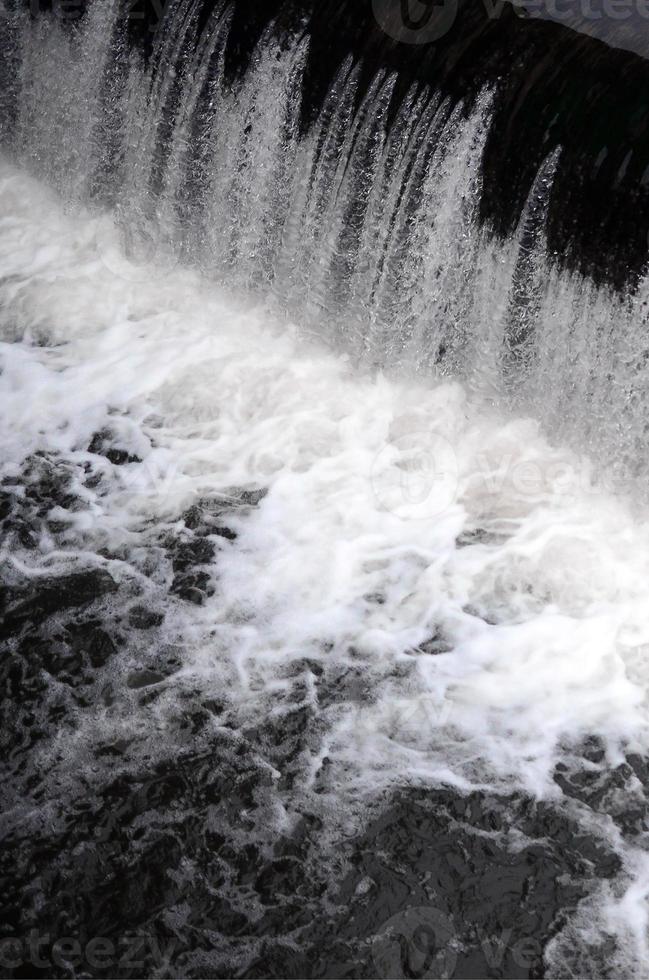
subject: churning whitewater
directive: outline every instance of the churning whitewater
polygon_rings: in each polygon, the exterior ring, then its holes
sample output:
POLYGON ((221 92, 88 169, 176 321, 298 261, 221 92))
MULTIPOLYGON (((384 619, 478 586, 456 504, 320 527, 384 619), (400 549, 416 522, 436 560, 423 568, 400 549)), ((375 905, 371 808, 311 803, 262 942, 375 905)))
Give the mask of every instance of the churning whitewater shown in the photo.
MULTIPOLYGON (((381 75, 357 101, 358 66, 345 62, 310 132, 299 133, 299 92, 308 39, 264 36, 244 78, 228 89, 222 75, 230 11, 219 7, 199 38, 197 10, 184 0, 173 9, 148 66, 125 47, 116 7, 96 3, 76 33, 50 21, 6 14, 5 27, 18 73, 0 170, 1 447, 3 488, 27 514, 48 485, 56 503, 40 509, 37 523, 3 535, 3 561, 8 595, 73 575, 92 575, 103 591, 98 616, 130 635, 97 664, 83 697, 73 696, 53 667, 41 702, 56 720, 34 745, 29 767, 8 781, 7 828, 60 827, 65 819, 52 802, 98 792, 103 784, 223 742, 234 753, 249 740, 258 788, 239 816, 262 850, 309 811, 320 820, 317 846, 338 880, 348 867, 344 841, 361 832, 395 788, 434 787, 543 800, 612 855, 614 874, 581 871, 584 889, 542 953, 548 974, 645 975, 649 965, 645 788, 634 761, 649 754, 649 527, 632 498, 614 491, 646 478, 646 286, 622 300, 556 268, 544 249, 543 224, 555 160, 547 159, 513 240, 501 243, 477 225, 481 154, 490 119, 488 91, 470 109, 454 108, 428 91, 411 91, 388 126, 394 78, 381 75), (565 788, 577 772, 603 785, 599 809, 565 788), (282 724, 292 745, 279 751, 268 732, 282 724), (182 726, 196 704, 204 714, 199 732, 182 726), (36 777, 47 788, 45 805, 30 797, 36 777), (625 773, 623 786, 605 783, 609 772, 625 773)), ((244 969, 245 955, 234 939, 185 969, 244 969)), ((514 854, 530 841, 513 819, 483 833, 514 854)), ((23 604, 9 605, 9 629, 21 629, 23 604)), ((179 902, 169 913, 179 934, 188 909, 179 902)), ((235 909, 234 884, 219 884, 235 909)))

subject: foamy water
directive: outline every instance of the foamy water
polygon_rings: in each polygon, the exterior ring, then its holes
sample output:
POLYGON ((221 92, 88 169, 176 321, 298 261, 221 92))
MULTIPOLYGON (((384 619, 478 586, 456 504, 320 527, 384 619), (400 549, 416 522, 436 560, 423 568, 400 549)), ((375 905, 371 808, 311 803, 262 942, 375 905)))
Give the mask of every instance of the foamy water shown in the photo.
MULTIPOLYGON (((284 822, 317 790, 321 806, 356 824, 385 787, 416 783, 522 791, 561 802, 552 774, 558 761, 570 764, 585 737, 601 737, 611 766, 630 752, 649 752, 649 528, 622 500, 594 485, 587 460, 549 443, 534 420, 500 416, 454 381, 402 382, 362 370, 303 338, 300 326, 276 320, 262 305, 235 303, 189 268, 133 262, 121 251, 119 233, 108 214, 68 208, 43 185, 4 161, 0 171, 0 294, 3 346, 0 380, 2 477, 14 476, 27 455, 46 450, 77 469, 77 490, 88 506, 58 515, 71 526, 65 549, 43 535, 36 549, 3 554, 7 581, 96 564, 155 599, 155 575, 142 569, 155 560, 155 534, 175 527, 189 506, 237 487, 268 490, 257 506, 232 518, 237 540, 219 540, 213 592, 200 607, 169 598, 161 645, 181 659, 156 706, 144 709, 126 699, 111 711, 95 705, 78 713, 47 748, 62 774, 95 764, 92 747, 121 732, 138 737, 138 752, 156 754, 165 740, 166 721, 189 691, 228 696, 228 728, 243 730, 261 716, 308 706, 318 723, 292 789, 278 792, 268 820, 284 822), (108 426, 141 462, 106 466, 94 490, 81 480, 92 434, 108 426), (321 704, 316 683, 318 663, 355 678, 355 692, 321 704)), ((587 944, 587 932, 611 931, 622 939, 619 969, 641 975, 648 961, 646 907, 649 873, 642 837, 624 844, 610 819, 566 800, 565 805, 624 857, 625 874, 593 897, 591 906, 556 941, 558 973, 566 961, 560 945, 587 944)))
MULTIPOLYGON (((47 693, 60 719, 29 755, 45 805, 26 808, 16 780, 7 824, 59 828, 65 819, 55 802, 100 792, 113 779, 212 751, 215 744, 242 751, 255 774, 255 809, 229 820, 228 834, 271 855, 273 840, 307 813, 319 815, 320 866, 331 867, 329 902, 347 861, 344 842, 359 834, 393 792, 413 785, 543 799, 622 859, 620 875, 596 883, 544 951, 548 975, 647 975, 649 878, 645 789, 631 758, 649 754, 649 526, 646 519, 647 283, 620 297, 560 268, 546 249, 544 227, 560 148, 543 163, 512 239, 501 241, 479 224, 483 151, 491 124, 492 92, 480 92, 472 106, 451 104, 427 87, 413 88, 395 105, 396 77, 382 72, 361 89, 361 65, 343 60, 309 132, 300 132, 301 94, 310 38, 265 33, 237 84, 227 84, 223 66, 232 12, 220 4, 204 24, 198 3, 171 4, 147 65, 128 47, 117 3, 93 3, 78 28, 2 10, 3 61, 13 85, 2 95, 0 179, 0 478, 26 501, 47 466, 69 479, 68 496, 39 520, 37 542, 14 535, 1 543, 5 584, 100 567, 120 585, 106 600, 104 625, 122 637, 108 661, 86 681, 93 696, 72 698, 52 674, 47 693), (192 602, 173 591, 173 559, 189 542, 202 562, 192 602), (563 794, 560 773, 602 780, 600 795, 563 794), (147 634, 129 627, 124 603, 153 610, 160 621, 147 634), (182 727, 197 705, 211 705, 206 728, 188 734, 182 727), (117 465, 95 448, 99 432, 128 456, 117 465), (289 748, 276 753, 264 728, 278 722, 289 748), (192 507, 207 516, 212 532, 191 536, 192 507), (135 673, 160 668, 138 687, 135 673)), ((506 802, 496 840, 512 853, 525 845, 506 802)), ((214 973, 244 963, 228 950, 203 968, 214 973)))

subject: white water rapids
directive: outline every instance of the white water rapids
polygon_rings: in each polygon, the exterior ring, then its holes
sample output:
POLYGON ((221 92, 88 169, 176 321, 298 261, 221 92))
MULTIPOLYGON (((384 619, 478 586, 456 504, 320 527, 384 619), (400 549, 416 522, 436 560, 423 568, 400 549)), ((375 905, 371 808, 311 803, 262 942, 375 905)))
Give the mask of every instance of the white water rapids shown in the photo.
MULTIPOLYGON (((48 751, 62 753, 70 767, 92 765, 92 747, 111 730, 136 734, 152 751, 165 734, 165 713, 181 691, 229 692, 231 726, 242 727, 261 714, 288 710, 291 665, 336 661, 359 676, 363 697, 320 706, 308 668, 300 695, 321 717, 321 739, 304 756, 298 796, 324 783, 330 805, 348 804, 351 821, 384 788, 402 782, 512 790, 560 800, 553 769, 591 735, 601 738, 612 766, 629 753, 649 754, 649 528, 645 515, 612 488, 645 476, 647 333, 644 292, 620 300, 556 269, 544 254, 542 226, 553 161, 539 177, 516 240, 495 243, 476 223, 481 151, 489 123, 488 94, 465 116, 426 93, 413 93, 387 135, 386 118, 392 80, 380 77, 354 114, 355 69, 344 64, 313 133, 298 137, 299 89, 307 42, 263 43, 239 88, 222 92, 221 61, 228 11, 214 17, 193 63, 181 56, 193 23, 190 5, 182 4, 156 58, 167 69, 151 76, 135 57, 116 74, 110 5, 96 5, 76 39, 45 19, 19 27, 21 83, 15 132, 0 166, 0 478, 13 478, 28 454, 47 450, 82 468, 93 433, 110 425, 141 462, 106 467, 99 489, 78 484, 88 508, 58 516, 69 522, 69 547, 62 551, 44 536, 35 551, 3 554, 8 579, 98 563, 147 591, 152 528, 174 527, 191 503, 243 486, 269 490, 258 506, 236 524, 237 541, 223 541, 214 592, 199 606, 171 600, 163 631, 183 662, 152 709, 83 710, 48 751), (162 160, 159 129, 167 111, 173 117, 162 160), (534 247, 520 252, 524 231, 534 247)), ((619 971, 646 975, 649 868, 644 835, 624 844, 610 819, 572 805, 591 832, 604 836, 623 858, 624 872, 575 915, 570 942, 588 945, 590 934, 611 932, 620 938, 619 971)), ((289 820, 279 805, 269 820, 289 820)))

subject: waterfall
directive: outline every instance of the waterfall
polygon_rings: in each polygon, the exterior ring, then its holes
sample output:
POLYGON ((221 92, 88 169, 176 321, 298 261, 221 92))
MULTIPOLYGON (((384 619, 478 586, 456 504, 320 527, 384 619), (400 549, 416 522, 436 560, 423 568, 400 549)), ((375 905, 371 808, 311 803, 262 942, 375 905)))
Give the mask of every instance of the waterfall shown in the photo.
POLYGON ((445 86, 432 70, 417 79, 341 39, 321 93, 313 22, 276 2, 244 58, 238 1, 171 0, 151 45, 138 46, 120 0, 93 0, 74 22, 12 3, 0 9, 0 476, 0 610, 7 635, 0 652, 0 684, 7 702, 0 767, 4 802, 0 966, 29 972, 32 929, 61 975, 288 976, 612 976, 641 980, 649 965, 647 823, 649 735, 649 527, 646 521, 649 403, 649 275, 616 289, 556 252, 557 201, 563 201, 571 148, 543 139, 515 222, 494 221, 492 152, 502 132, 501 82, 483 73, 472 94, 445 86), (82 959, 57 961, 53 942, 68 936, 82 946, 82 959), (119 947, 132 933, 143 941, 142 962, 125 965, 119 947), (98 936, 114 958, 96 962, 98 936))
POLYGON ((645 377, 647 359, 646 284, 623 298, 566 270, 548 250, 544 230, 558 151, 542 165, 513 238, 502 240, 479 221, 482 156, 492 121, 490 92, 485 90, 470 109, 419 85, 396 101, 394 76, 379 73, 363 91, 358 90, 359 65, 349 59, 341 64, 317 118, 305 133, 300 127, 300 99, 310 37, 283 33, 271 24, 262 35, 245 74, 232 85, 224 82, 224 60, 232 11, 221 3, 202 26, 198 2, 171 3, 147 64, 127 46, 120 4, 94 2, 80 26, 21 13, 5 14, 6 43, 20 67, 14 126, 7 141, 15 158, 52 183, 67 199, 115 209, 130 254, 170 254, 237 294, 254 291, 332 350, 347 351, 358 363, 403 376, 453 375, 498 404, 539 417, 552 437, 579 447, 641 491, 649 461, 642 447, 648 412, 645 377))

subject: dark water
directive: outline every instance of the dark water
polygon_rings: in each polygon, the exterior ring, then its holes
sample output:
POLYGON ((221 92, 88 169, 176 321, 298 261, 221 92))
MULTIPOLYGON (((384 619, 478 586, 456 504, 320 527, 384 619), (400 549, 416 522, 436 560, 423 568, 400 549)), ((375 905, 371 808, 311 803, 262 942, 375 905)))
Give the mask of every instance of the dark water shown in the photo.
MULTIPOLYGON (((584 744, 574 769, 559 764, 554 777, 563 792, 560 808, 519 795, 461 794, 442 787, 389 793, 362 833, 353 833, 329 851, 321 812, 305 809, 290 832, 278 833, 265 818, 271 796, 301 778, 301 750, 321 737, 319 716, 304 706, 239 731, 228 726, 229 691, 210 699, 190 687, 179 697, 165 733, 166 748, 153 759, 141 734, 102 743, 88 772, 77 774, 39 751, 82 710, 132 701, 133 710, 154 706, 179 663, 159 634, 169 603, 162 588, 143 604, 106 572, 86 571, 2 591, 5 637, 1 673, 4 702, 2 783, 5 809, 2 860, 3 934, 3 976, 121 976, 371 977, 376 976, 538 977, 545 975, 544 951, 585 897, 620 871, 620 857, 600 838, 583 829, 583 812, 570 817, 569 800, 611 817, 630 841, 644 831, 647 810, 634 787, 649 780, 646 763, 636 756, 611 771, 595 738, 584 744), (121 674, 114 667, 136 653, 137 666, 121 674), (268 763, 283 772, 279 787, 269 777, 268 763), (210 723, 223 719, 217 735, 210 723)), ((264 491, 235 494, 215 512, 196 505, 182 516, 176 535, 153 535, 157 572, 168 567, 171 593, 187 603, 201 602, 214 573, 212 534, 231 540, 230 515, 256 506, 264 491)), ((56 537, 51 507, 79 508, 67 467, 44 455, 29 459, 25 475, 2 487, 3 540, 17 552, 34 547, 45 521, 56 537)), ((314 673, 321 703, 367 697, 362 676, 308 662, 290 664, 295 686, 314 673)), ((590 950, 589 970, 604 976, 616 941, 603 936, 590 950)), ((129 454, 98 439, 93 443, 120 463, 129 454)), ((314 794, 327 792, 325 766, 314 794)), ((564 949, 562 963, 571 963, 571 950, 564 949)))

